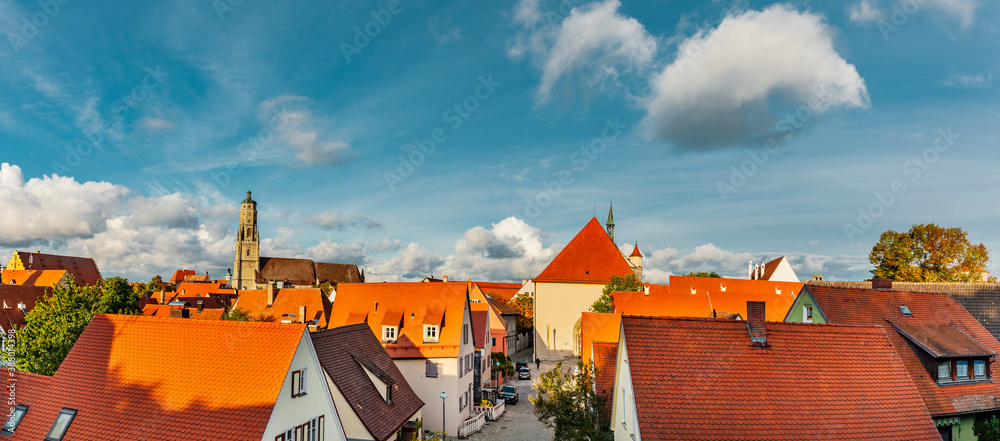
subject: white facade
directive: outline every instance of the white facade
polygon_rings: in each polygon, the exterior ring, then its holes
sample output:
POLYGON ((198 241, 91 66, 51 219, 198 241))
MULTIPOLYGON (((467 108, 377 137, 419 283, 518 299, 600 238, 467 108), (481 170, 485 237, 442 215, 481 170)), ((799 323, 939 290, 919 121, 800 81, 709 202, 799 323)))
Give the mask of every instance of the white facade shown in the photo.
POLYGON ((629 365, 629 361, 623 327, 620 331, 616 365, 612 411, 612 426, 615 441, 641 441, 641 434, 638 426, 637 409, 634 397, 634 392, 629 365))
POLYGON ((332 395, 327 382, 325 373, 320 364, 307 330, 303 330, 302 336, 282 386, 263 436, 263 441, 274 441, 290 430, 296 432, 299 427, 308 423, 310 429, 315 426, 317 431, 321 431, 325 440, 348 441, 345 432, 333 401, 332 395), (293 398, 293 376, 296 392, 299 392, 299 378, 305 378, 304 394, 297 393, 293 398))

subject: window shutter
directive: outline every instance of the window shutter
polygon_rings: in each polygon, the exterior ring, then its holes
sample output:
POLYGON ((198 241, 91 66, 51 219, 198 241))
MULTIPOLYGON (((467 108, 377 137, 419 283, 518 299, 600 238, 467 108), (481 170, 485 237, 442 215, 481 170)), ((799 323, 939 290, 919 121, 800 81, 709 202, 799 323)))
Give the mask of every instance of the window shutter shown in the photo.
POLYGON ((297 370, 292 372, 292 382, 291 387, 292 397, 294 398, 298 397, 299 393, 299 380, 300 372, 297 370))
POLYGON ((306 386, 307 388, 306 377, 306 368, 302 368, 300 372, 300 380, 299 395, 304 395, 307 391, 306 386))

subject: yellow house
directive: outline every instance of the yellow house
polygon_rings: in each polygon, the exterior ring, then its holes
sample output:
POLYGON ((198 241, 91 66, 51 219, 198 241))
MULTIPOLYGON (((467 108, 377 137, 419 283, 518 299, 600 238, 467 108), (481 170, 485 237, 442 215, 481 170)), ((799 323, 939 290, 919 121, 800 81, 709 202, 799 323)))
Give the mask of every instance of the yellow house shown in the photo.
POLYGON ((535 287, 534 314, 535 326, 535 357, 547 361, 564 359, 580 355, 580 339, 581 317, 600 296, 605 285, 609 283, 612 275, 624 276, 637 273, 636 268, 641 267, 641 256, 634 264, 627 260, 612 240, 613 222, 609 215, 608 232, 604 229, 595 217, 587 224, 534 280, 535 287))

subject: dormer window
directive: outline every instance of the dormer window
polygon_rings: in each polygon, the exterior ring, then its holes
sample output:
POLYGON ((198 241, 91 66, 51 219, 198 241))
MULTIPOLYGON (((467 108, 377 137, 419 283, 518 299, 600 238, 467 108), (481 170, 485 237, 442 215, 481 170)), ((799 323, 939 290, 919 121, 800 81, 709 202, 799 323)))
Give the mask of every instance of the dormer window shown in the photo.
POLYGON ((803 321, 806 323, 812 323, 813 321, 813 306, 811 305, 804 305, 803 308, 803 321))
POLYGON ((23 405, 17 405, 13 408, 13 412, 0 431, 0 434, 8 436, 12 436, 28 409, 28 407, 23 405))
POLYGON ((439 341, 439 327, 434 325, 424 325, 424 342, 435 342, 439 341))
POLYGON ((394 342, 397 338, 397 328, 394 326, 382 326, 383 333, 382 340, 384 342, 394 342))
POLYGON ((937 383, 940 385, 984 381, 989 379, 986 369, 986 359, 954 359, 950 360, 938 360, 937 383))
POLYGON ((45 438, 45 441, 61 441, 65 435, 77 412, 77 410, 65 408, 60 410, 60 411, 45 438))
POLYGON ((899 308, 903 316, 912 316, 912 313, 906 305, 899 305, 899 308))

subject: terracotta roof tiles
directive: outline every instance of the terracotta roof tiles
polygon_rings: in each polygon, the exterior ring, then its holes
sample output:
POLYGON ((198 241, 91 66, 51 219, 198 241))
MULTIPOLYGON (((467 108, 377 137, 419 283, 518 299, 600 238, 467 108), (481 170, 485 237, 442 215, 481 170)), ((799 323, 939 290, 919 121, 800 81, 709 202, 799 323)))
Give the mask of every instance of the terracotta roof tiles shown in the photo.
POLYGON ((102 278, 96 264, 92 258, 88 258, 16 251, 15 252, 22 265, 24 270, 67 270, 75 279, 77 284, 84 285, 95 285, 100 282, 102 278))
POLYGON ((63 281, 68 274, 67 270, 5 270, 0 274, 0 278, 3 284, 11 284, 32 286, 53 287, 63 281))
POLYGON ((319 329, 328 329, 332 305, 328 297, 324 295, 319 288, 284 288, 276 291, 275 297, 272 305, 268 307, 268 289, 240 291, 239 297, 232 307, 241 309, 252 317, 263 316, 271 316, 276 320, 281 321, 283 315, 296 315, 294 322, 316 320, 319 329), (300 317, 300 306, 306 306, 306 318, 300 317))
POLYGON ((630 265, 596 218, 592 218, 588 223, 535 279, 535 282, 594 283, 604 284, 609 282, 612 275, 626 276, 633 273, 630 265))

